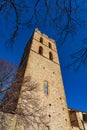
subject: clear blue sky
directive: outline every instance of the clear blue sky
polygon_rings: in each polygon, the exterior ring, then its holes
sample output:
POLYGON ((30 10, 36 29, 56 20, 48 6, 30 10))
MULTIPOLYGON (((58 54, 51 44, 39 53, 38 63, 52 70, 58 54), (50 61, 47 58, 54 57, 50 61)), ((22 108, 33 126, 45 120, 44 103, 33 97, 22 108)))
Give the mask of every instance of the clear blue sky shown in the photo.
MULTIPOLYGON (((70 58, 70 54, 71 54, 82 48, 83 48, 87 47, 87 43, 82 43, 82 39, 86 37, 87 33, 87 25, 85 24, 84 24, 80 27, 78 27, 78 30, 73 37, 70 37, 67 39, 62 47, 58 49, 58 36, 56 28, 50 23, 48 19, 47 18, 46 25, 44 26, 34 26, 27 28, 29 27, 24 27, 19 30, 21 31, 19 31, 16 39, 15 40, 13 47, 7 47, 9 46, 5 44, 7 41, 10 35, 12 30, 15 25, 14 20, 15 22, 15 17, 14 12, 10 12, 10 16, 12 16, 8 18, 8 22, 2 15, 2 12, 0 12, 0 59, 4 59, 9 60, 9 61, 18 65, 20 61, 25 47, 27 42, 32 34, 35 28, 38 27, 41 32, 46 34, 47 35, 51 38, 55 39, 56 42, 60 60, 61 68, 63 79, 67 102, 69 108, 73 108, 79 110, 86 111, 87 113, 87 65, 83 66, 83 64, 80 68, 79 71, 75 72, 73 68, 75 68, 75 66, 65 69, 64 67, 70 63, 72 63, 72 59, 70 58)), ((85 13, 81 13, 80 11, 79 16, 81 17, 79 18, 87 19, 87 14, 85 13)), ((32 8, 31 11, 32 13, 32 8)))

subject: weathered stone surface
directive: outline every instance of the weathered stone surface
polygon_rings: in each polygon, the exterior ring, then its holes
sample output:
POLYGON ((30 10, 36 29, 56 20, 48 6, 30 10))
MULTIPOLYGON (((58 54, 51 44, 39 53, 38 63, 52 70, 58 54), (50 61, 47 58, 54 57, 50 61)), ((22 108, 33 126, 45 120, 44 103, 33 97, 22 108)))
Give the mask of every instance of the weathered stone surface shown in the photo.
MULTIPOLYGON (((45 106, 44 114, 46 114, 46 119, 49 120, 49 124, 46 126, 42 125, 42 127, 38 129, 37 127, 32 129, 30 127, 28 124, 24 126, 24 124, 19 121, 19 117, 16 115, 0 112, 0 130, 46 130, 45 127, 48 127, 48 130, 87 130, 87 123, 83 118, 83 112, 75 111, 75 113, 71 112, 69 115, 64 90, 62 78, 59 61, 57 53, 55 41, 49 38, 44 34, 41 34, 39 30, 35 30, 34 34, 32 37, 32 38, 26 48, 21 63, 24 62, 25 72, 24 78, 26 76, 32 75, 32 80, 39 84, 39 88, 37 92, 36 91, 36 95, 38 95, 41 101, 40 105, 43 107, 45 106), (53 56, 53 60, 50 60, 49 57, 49 52, 51 52, 53 56), (42 47, 43 49, 42 55, 40 54, 39 53, 39 47, 42 47), (48 90, 47 95, 45 89, 45 84, 43 83, 47 83, 48 90), (43 39, 43 43, 40 42, 40 38, 42 37, 43 39), (78 125, 73 121, 77 120, 78 124, 78 125), (51 44, 51 48, 49 47, 49 43, 51 44), (76 116, 74 115, 76 112, 76 116), (71 124, 70 122, 71 120, 71 124)), ((18 107, 22 107, 19 105, 21 102, 21 98, 19 98, 18 107)), ((24 89, 24 86, 22 86, 22 89, 24 89)), ((71 111, 73 110, 69 110, 69 112, 71 111)))
POLYGON ((15 130, 16 116, 16 115, 6 113, 0 112, 0 130, 15 130))
POLYGON ((69 118, 66 101, 64 90, 61 73, 59 62, 57 54, 56 46, 55 41, 47 37, 46 35, 42 34, 37 30, 36 30, 33 36, 32 40, 31 47, 29 55, 25 72, 25 76, 31 75, 33 80, 38 83, 39 83, 39 91, 36 93, 38 94, 41 101, 41 106, 46 106, 45 115, 46 113, 47 117, 50 121, 48 127, 49 125, 50 130, 70 130, 70 125, 69 118), (48 82, 48 94, 47 96, 44 92, 44 83, 45 81, 48 82), (43 54, 41 55, 37 52, 39 52, 39 49, 40 45, 43 49, 43 54), (49 53, 50 51, 53 55, 53 60, 50 60, 49 57, 49 53), (40 37, 44 38, 43 39, 43 43, 40 43, 40 37), (51 45, 51 48, 49 48, 49 41, 51 45))

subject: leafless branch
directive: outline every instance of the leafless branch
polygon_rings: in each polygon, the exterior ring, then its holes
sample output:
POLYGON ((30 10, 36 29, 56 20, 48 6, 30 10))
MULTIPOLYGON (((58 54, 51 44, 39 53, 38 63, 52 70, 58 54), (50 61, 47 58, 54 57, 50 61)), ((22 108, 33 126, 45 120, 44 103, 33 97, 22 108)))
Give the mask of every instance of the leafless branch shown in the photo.
MULTIPOLYGON (((55 32, 58 33, 58 38, 60 42, 60 38, 62 37, 61 44, 63 44, 67 38, 68 38, 69 34, 75 33, 76 31, 76 27, 81 25, 80 18, 79 20, 77 15, 79 8, 80 8, 78 3, 77 0, 71 1, 73 0, 58 0, 52 1, 42 0, 34 0, 32 4, 31 5, 31 1, 21 1, 17 2, 16 0, 2 0, 0 3, 0 9, 1 15, 3 10, 3 9, 7 9, 3 13, 8 12, 8 16, 11 17, 10 12, 10 11, 14 10, 14 16, 13 18, 15 22, 15 28, 14 26, 12 31, 11 29, 12 32, 9 38, 9 41, 10 45, 13 45, 14 42, 16 37, 17 37, 19 30, 20 32, 21 27, 25 27, 25 26, 29 27, 33 26, 34 28, 38 26, 39 27, 43 25, 43 26, 45 25, 48 20, 50 25, 51 23, 52 25, 57 31, 55 32), (31 9, 32 7, 32 11, 31 9)), ((6 18, 7 15, 3 17, 6 18)))
POLYGON ((87 48, 82 48, 84 49, 79 50, 71 55, 71 57, 73 61, 72 63, 67 65, 65 68, 68 68, 73 66, 75 71, 78 71, 79 69, 82 65, 86 65, 87 63, 87 48))
POLYGON ((0 105, 0 110, 6 113, 16 114, 18 118, 17 122, 17 126, 22 123, 26 128, 27 123, 28 125, 28 127, 33 127, 35 128, 36 126, 40 128, 43 123, 44 125, 49 122, 45 119, 46 115, 44 113, 45 109, 46 111, 46 106, 41 107, 41 102, 38 95, 39 88, 39 84, 32 81, 32 77, 30 76, 24 76, 25 70, 24 71, 23 67, 20 67, 17 72, 15 70, 16 76, 13 75, 12 71, 15 72, 11 69, 14 67, 8 66, 7 66, 6 62, 1 61, 0 68, 1 72, 0 70, 0 82, 1 88, 0 93, 6 92, 6 93, 5 97, 1 100, 0 105), (5 86, 8 85, 8 88, 5 86), (4 68, 5 66, 6 68, 6 69, 4 68))

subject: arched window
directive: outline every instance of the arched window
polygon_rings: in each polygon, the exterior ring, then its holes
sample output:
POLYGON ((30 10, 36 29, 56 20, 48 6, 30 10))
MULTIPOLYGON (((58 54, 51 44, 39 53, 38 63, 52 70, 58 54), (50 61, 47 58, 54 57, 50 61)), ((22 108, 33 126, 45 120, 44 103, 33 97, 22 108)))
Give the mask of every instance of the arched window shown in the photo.
POLYGON ((43 49, 40 45, 39 50, 39 54, 42 55, 43 55, 43 49))
POLYGON ((48 126, 47 127, 46 125, 45 130, 50 130, 48 126))
POLYGON ((43 43, 43 39, 44 38, 40 37, 40 43, 43 43))
POLYGON ((49 48, 52 48, 52 46, 50 42, 49 43, 49 48))
POLYGON ((52 52, 49 52, 49 59, 53 61, 53 56, 52 52))
POLYGON ((48 95, 48 82, 46 81, 44 81, 44 91, 45 95, 48 95))

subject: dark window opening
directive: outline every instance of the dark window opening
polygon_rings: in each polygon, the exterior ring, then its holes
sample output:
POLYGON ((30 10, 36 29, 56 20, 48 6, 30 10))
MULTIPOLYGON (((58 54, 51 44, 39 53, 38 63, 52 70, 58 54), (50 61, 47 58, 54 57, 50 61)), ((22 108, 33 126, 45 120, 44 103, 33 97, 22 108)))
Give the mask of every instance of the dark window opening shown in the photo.
POLYGON ((83 114, 83 119, 86 123, 87 121, 87 114, 83 114))
POLYGON ((44 38, 40 37, 40 43, 43 43, 43 39, 44 38))
POLYGON ((42 55, 43 55, 43 49, 40 45, 39 50, 39 54, 42 55))
POLYGON ((49 59, 53 61, 53 56, 52 52, 49 52, 49 59))
POLYGON ((49 43, 49 48, 52 48, 51 43, 49 43))

